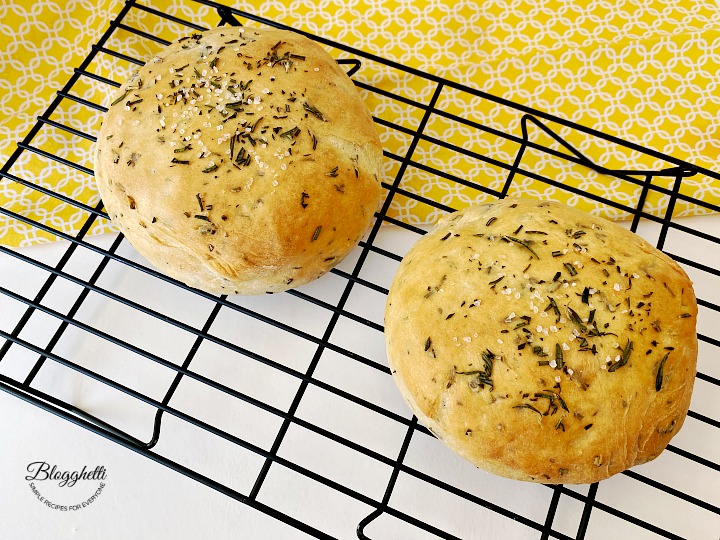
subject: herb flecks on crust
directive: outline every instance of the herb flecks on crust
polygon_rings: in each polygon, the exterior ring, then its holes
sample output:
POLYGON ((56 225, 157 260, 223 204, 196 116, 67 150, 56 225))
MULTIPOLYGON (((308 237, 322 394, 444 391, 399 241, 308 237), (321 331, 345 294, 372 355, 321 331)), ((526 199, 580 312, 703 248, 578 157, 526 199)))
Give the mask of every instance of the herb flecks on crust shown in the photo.
POLYGON ((418 240, 403 259, 389 291, 385 322, 388 362, 395 381, 416 416, 454 451, 481 468, 512 478, 547 483, 593 483, 657 456, 682 424, 689 403, 697 353, 694 320, 697 309, 690 282, 677 263, 620 226, 557 203, 516 199, 471 207, 448 216, 432 231, 418 240))

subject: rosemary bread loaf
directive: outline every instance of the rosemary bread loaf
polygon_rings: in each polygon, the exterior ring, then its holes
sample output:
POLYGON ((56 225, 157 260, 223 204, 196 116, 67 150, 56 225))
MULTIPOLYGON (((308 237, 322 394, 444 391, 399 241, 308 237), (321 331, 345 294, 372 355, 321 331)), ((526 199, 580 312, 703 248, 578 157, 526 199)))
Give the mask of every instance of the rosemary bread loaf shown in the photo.
POLYGON ((697 340, 695 329, 698 306, 688 276, 673 260, 621 226, 555 202, 505 199, 496 203, 476 206, 450 215, 414 245, 403 260, 389 291, 385 318, 388 359, 396 383, 418 419, 453 450, 482 469, 510 478, 546 483, 592 483, 657 457, 682 425, 688 409, 696 370, 697 340))
POLYGON ((194 287, 216 293, 251 294, 280 291, 306 283, 332 268, 356 246, 366 231, 379 202, 382 149, 372 119, 352 81, 320 45, 294 32, 265 28, 221 27, 179 39, 134 73, 121 87, 106 115, 97 142, 95 160, 97 184, 109 216, 141 254, 163 272, 194 287))

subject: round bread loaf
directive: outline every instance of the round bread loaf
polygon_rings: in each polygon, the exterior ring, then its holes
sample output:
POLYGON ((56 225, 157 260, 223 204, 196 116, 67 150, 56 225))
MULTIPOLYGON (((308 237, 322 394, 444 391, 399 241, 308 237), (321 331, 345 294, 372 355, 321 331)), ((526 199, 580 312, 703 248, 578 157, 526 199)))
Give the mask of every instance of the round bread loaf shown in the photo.
POLYGON ((252 294, 281 291, 314 280, 337 264, 362 238, 379 203, 382 148, 371 117, 352 81, 323 48, 301 35, 282 30, 221 27, 179 39, 138 70, 121 87, 104 120, 96 146, 95 171, 98 188, 109 215, 133 246, 161 271, 196 288, 217 293, 252 294))
POLYGON ((450 215, 414 245, 403 260, 389 292, 385 317, 388 359, 396 383, 418 419, 453 450, 482 469, 510 478, 546 483, 592 483, 657 457, 682 425, 688 409, 696 370, 697 340, 695 329, 697 306, 691 283, 677 263, 636 235, 618 225, 555 202, 505 199, 496 203, 476 206, 450 215))

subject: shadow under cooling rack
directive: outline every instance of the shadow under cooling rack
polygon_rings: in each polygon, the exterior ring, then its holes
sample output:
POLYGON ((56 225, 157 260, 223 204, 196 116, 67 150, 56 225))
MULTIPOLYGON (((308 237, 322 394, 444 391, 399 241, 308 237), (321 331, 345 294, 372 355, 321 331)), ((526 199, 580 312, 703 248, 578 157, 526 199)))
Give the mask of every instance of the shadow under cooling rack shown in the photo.
MULTIPOLYGON (((92 88, 116 89, 120 83, 93 69, 108 62, 140 66, 145 60, 117 47, 128 35, 151 51, 169 42, 140 28, 139 20, 156 19, 174 25, 178 35, 204 27, 163 13, 144 3, 129 1, 0 172, 3 182, 14 183, 78 216, 70 230, 10 207, 0 209, 1 218, 61 243, 53 251, 0 248, 0 261, 7 270, 0 286, 0 389, 173 469, 315 538, 487 538, 605 538, 609 529, 618 537, 714 538, 719 529, 720 425, 716 403, 720 402, 720 373, 714 360, 720 352, 720 282, 719 234, 696 217, 693 221, 672 219, 679 206, 720 210, 684 191, 684 179, 702 177, 720 187, 717 173, 315 36, 344 65, 372 109, 386 151, 385 198, 371 230, 356 250, 332 272, 316 282, 287 293, 257 297, 219 297, 194 290, 150 269, 119 234, 93 235, 95 228, 108 222, 101 203, 15 171, 22 159, 36 159, 82 181, 93 175, 88 164, 52 151, 46 136, 67 137, 90 150, 96 133, 74 127, 73 114, 96 114, 99 119, 106 108, 92 97, 92 88), (394 387, 385 360, 382 313, 390 281, 404 253, 426 229, 416 215, 431 220, 477 200, 548 192, 583 208, 601 204, 610 215, 630 217, 626 224, 676 259, 703 288, 698 290, 700 355, 694 400, 685 427, 665 453, 654 462, 592 486, 549 486, 517 483, 485 474, 452 455, 410 415, 394 387), (464 115, 456 106, 460 101, 495 108, 508 124, 503 128, 464 115), (409 80, 404 90, 393 90, 386 80, 409 80), (660 200, 665 211, 651 210, 660 200), (626 166, 636 156, 638 167, 626 166)), ((188 2, 188 6, 212 6, 215 24, 276 23, 208 1, 188 2)))

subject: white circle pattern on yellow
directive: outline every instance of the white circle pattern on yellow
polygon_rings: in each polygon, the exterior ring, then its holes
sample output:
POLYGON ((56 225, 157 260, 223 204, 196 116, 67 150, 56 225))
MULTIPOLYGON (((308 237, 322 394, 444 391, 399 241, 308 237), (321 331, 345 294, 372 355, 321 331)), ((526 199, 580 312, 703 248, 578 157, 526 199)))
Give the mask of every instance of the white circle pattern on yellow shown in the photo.
MULTIPOLYGON (((720 6, 710 1, 643 0, 605 1, 561 0, 453 1, 270 0, 258 3, 245 0, 233 3, 233 7, 301 30, 574 122, 715 171, 720 171, 720 6)), ((42 0, 28 4, 19 0, 0 0, 0 157, 7 160, 19 140, 89 52, 124 4, 118 0, 42 0)), ((443 177, 448 174, 496 191, 503 186, 519 144, 466 125, 472 121, 515 138, 521 134, 522 112, 446 86, 435 105, 441 114, 430 117, 399 188, 405 192, 392 198, 391 217, 414 224, 431 223, 445 212, 412 198, 415 194, 455 208, 485 200, 490 196, 443 177), (449 148, 433 144, 433 140, 449 142, 449 148)), ((366 102, 378 120, 415 131, 436 87, 429 80, 365 59, 356 79, 410 100, 408 104, 374 92, 362 91, 366 102)), ((521 168, 529 172, 624 205, 636 207, 641 187, 604 176, 548 154, 528 149, 521 168)), ((25 151, 8 172, 92 206, 99 202, 90 174, 25 151)), ((37 191, 0 179, 0 198, 4 208, 73 235, 88 214, 37 191)), ((557 124, 549 127, 598 164, 613 169, 659 169, 668 163, 557 124)), ((559 199, 605 217, 625 218, 628 214, 537 180, 530 175, 516 175, 510 194, 559 199)), ((44 125, 31 145, 91 169, 93 147, 87 140, 44 125)), ((134 6, 122 22, 131 28, 171 41, 190 32, 189 28, 134 6)), ((150 0, 142 4, 205 28, 221 22, 215 10, 188 0, 150 0)), ((115 31, 105 47, 141 61, 149 60, 163 45, 122 29, 115 31)), ((85 105, 64 100, 51 119, 93 135, 100 126, 101 114, 85 105)), ((0 217, 0 243, 26 245, 53 238, 35 227, 0 217)), ((87 70, 119 83, 133 70, 134 65, 101 51, 87 70)), ((684 179, 681 194, 716 206, 720 200, 720 185, 707 177, 684 179)), ((81 76, 72 93, 94 103, 107 105, 117 92, 109 85, 81 76)), ((413 136, 402 129, 378 125, 386 151, 404 157, 413 136)), ((669 197, 651 191, 643 210, 663 216, 669 197)), ((559 145, 539 129, 529 125, 529 139, 559 150, 559 145)), ((704 213, 699 206, 683 201, 676 206, 676 216, 704 213)), ((391 179, 398 171, 397 161, 386 160, 386 176, 391 179)), ((93 232, 110 231, 110 224, 100 219, 93 232)), ((653 180, 659 187, 671 187, 671 178, 653 180)), ((349 57, 346 52, 327 47, 335 57, 349 57)))

